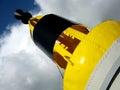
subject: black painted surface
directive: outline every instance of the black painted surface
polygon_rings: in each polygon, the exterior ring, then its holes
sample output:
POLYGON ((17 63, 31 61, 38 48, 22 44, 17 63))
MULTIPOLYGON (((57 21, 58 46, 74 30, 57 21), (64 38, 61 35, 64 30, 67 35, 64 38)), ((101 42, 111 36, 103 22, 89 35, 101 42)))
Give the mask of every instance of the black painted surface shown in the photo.
POLYGON ((114 75, 111 80, 107 88, 106 89, 106 90, 110 90, 111 87, 113 83, 117 77, 120 73, 120 65, 119 67, 114 75))
POLYGON ((40 47, 51 59, 52 57, 52 56, 54 44, 59 35, 67 28, 74 24, 74 23, 71 22, 65 19, 55 15, 51 14, 44 16, 43 18, 39 20, 34 29, 33 33, 33 37, 34 41, 38 47, 40 47))

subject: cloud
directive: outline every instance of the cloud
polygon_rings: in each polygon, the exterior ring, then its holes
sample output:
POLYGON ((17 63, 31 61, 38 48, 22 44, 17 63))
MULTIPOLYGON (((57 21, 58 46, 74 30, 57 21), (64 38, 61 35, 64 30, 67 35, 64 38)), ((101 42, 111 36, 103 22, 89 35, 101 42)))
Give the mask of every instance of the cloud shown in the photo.
POLYGON ((0 41, 0 80, 0 90, 39 90, 61 90, 62 88, 62 79, 59 71, 55 64, 39 49, 38 49, 32 41, 29 34, 29 28, 27 25, 15 24, 7 28, 11 31, 9 33, 5 33, 5 34, 1 36, 0 41))
POLYGON ((119 10, 120 0, 113 0, 115 1, 111 0, 35 0, 40 6, 43 13, 45 14, 50 13, 54 13, 67 18, 71 20, 76 21, 76 22, 84 24, 88 26, 94 27, 94 26, 102 21, 109 19, 111 19, 120 20, 120 12, 119 10))

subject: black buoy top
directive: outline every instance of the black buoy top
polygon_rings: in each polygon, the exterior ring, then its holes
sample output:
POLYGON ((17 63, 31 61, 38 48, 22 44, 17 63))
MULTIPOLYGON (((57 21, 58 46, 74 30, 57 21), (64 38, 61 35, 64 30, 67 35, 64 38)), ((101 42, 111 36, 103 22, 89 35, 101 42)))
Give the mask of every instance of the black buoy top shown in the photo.
MULTIPOLYGON (((49 14, 44 16, 40 19, 39 19, 34 27, 33 33, 32 36, 33 39, 35 44, 41 49, 42 49, 43 52, 51 58, 53 59, 53 50, 55 42, 59 36, 63 31, 69 27, 70 27, 76 23, 74 23, 72 22, 59 16, 53 14, 49 14)), ((24 24, 28 24, 28 22, 32 16, 31 14, 27 12, 23 12, 23 11, 19 9, 15 11, 14 15, 16 19, 21 20, 24 24)))
POLYGON ((38 21, 39 22, 35 25, 33 33, 33 39, 37 46, 43 50, 41 51, 44 51, 49 57, 53 59, 52 57, 53 53, 53 49, 55 42, 60 34, 67 28, 75 24, 71 22, 70 21, 56 15, 52 14, 47 14, 49 15, 46 15, 38 21))

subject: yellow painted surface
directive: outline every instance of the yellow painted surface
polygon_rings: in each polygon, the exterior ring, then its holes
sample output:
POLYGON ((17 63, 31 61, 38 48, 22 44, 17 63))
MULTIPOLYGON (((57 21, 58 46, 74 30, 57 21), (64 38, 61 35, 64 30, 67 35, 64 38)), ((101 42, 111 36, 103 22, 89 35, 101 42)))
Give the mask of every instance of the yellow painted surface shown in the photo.
POLYGON ((87 35, 74 29, 70 27, 68 28, 64 31, 64 34, 69 35, 73 38, 75 37, 76 38, 80 40, 85 39, 83 38, 87 35))
POLYGON ((70 59, 71 62, 73 62, 73 65, 72 65, 68 63, 67 67, 65 71, 64 82, 64 90, 85 90, 86 85, 90 76, 98 63, 102 57, 115 40, 119 37, 120 37, 120 22, 116 21, 115 21, 110 20, 103 22, 98 25, 89 32, 86 36, 80 43, 76 48, 73 54, 70 59))
MULTIPOLYGON (((57 39, 54 46, 53 52, 58 52, 64 59, 65 60, 70 64, 73 65, 73 63, 70 59, 72 55, 68 50, 67 52, 68 47, 63 44, 60 44, 60 43, 57 39)), ((67 28, 67 29, 63 31, 64 34, 72 39, 76 38, 81 41, 83 39, 85 39, 83 38, 87 35, 85 34, 70 27, 67 28)), ((70 43, 73 44, 75 43, 70 43)))

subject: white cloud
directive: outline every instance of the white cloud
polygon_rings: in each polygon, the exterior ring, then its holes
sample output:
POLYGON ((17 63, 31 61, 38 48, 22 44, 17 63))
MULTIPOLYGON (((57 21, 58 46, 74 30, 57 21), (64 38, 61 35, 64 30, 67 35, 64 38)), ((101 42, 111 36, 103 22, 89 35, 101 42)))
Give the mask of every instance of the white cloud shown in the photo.
POLYGON ((120 12, 119 10, 120 0, 35 0, 40 6, 42 10, 42 12, 46 14, 47 13, 54 13, 59 15, 70 19, 75 21, 92 27, 104 20, 109 19, 111 19, 120 20, 120 12))
POLYGON ((35 46, 30 37, 29 32, 29 27, 26 25, 14 24, 16 25, 14 25, 8 28, 11 30, 10 33, 3 34, 5 35, 0 38, 0 46, 1 44, 0 51, 0 90, 61 90, 62 88, 62 79, 61 77, 58 69, 54 63, 40 50, 35 46))

